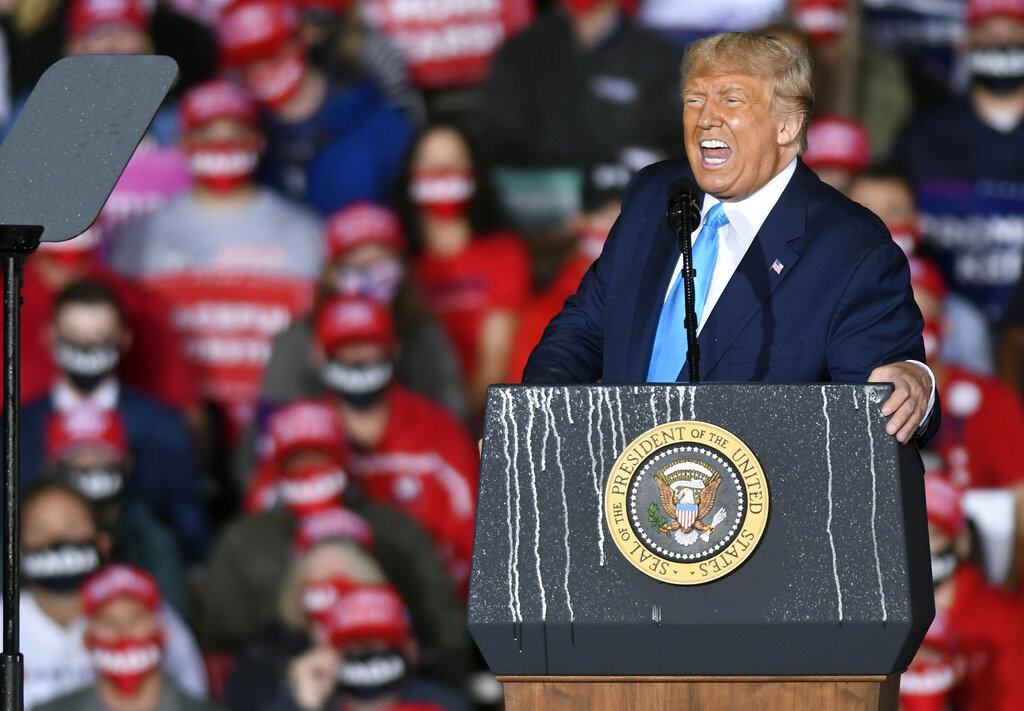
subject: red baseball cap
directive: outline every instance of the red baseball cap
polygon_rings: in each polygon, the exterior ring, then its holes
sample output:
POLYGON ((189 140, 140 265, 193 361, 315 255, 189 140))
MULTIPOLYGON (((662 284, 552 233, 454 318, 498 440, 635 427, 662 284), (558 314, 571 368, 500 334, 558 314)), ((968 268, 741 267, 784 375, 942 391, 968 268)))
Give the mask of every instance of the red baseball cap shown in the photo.
POLYGON ((285 457, 298 451, 309 449, 324 452, 342 462, 346 454, 344 430, 337 411, 328 404, 312 400, 299 400, 281 408, 271 415, 266 426, 270 457, 279 462, 285 457))
POLYGON ((967 4, 967 23, 972 26, 994 16, 1007 16, 1024 21, 1024 0, 969 0, 967 4))
POLYGON ((127 435, 122 417, 117 411, 81 407, 67 412, 57 412, 51 415, 47 422, 45 441, 46 455, 48 460, 60 460, 76 449, 84 447, 102 449, 118 459, 125 459, 129 452, 127 435))
POLYGON ((364 549, 372 551, 376 545, 372 529, 364 518, 345 508, 337 506, 300 519, 295 531, 293 541, 295 552, 301 554, 323 541, 334 539, 351 540, 364 549))
POLYGON ((338 649, 356 644, 379 641, 400 647, 410 639, 411 625, 406 607, 401 597, 395 589, 388 585, 362 586, 346 594, 341 594, 323 619, 323 629, 332 645, 338 649))
POLYGON ((271 57, 283 46, 296 35, 298 24, 298 15, 294 6, 282 0, 242 0, 228 6, 221 15, 215 28, 221 52, 221 63, 226 68, 238 68, 255 61, 271 57))
POLYGON ((813 121, 809 126, 807 139, 808 147, 802 156, 805 164, 813 170, 820 168, 831 167, 841 168, 854 172, 867 168, 871 161, 870 140, 866 131, 860 123, 843 117, 827 116, 813 121))
POLYGON ((791 6, 790 13, 796 25, 810 36, 815 42, 824 43, 834 40, 845 31, 848 23, 848 0, 795 0, 791 6))
POLYGON ((344 344, 362 341, 378 343, 390 349, 394 345, 395 337, 393 318, 389 309, 378 302, 362 296, 345 295, 332 298, 317 313, 314 325, 314 332, 317 343, 328 350, 344 344))
POLYGON ((925 476, 925 487, 927 514, 928 521, 934 524, 949 535, 954 538, 966 527, 966 520, 962 507, 962 490, 942 475, 931 474, 925 476))
POLYGON ((69 39, 77 39, 106 26, 122 26, 148 35, 149 29, 149 15, 144 5, 138 0, 72 0, 68 10, 67 23, 67 34, 69 39))
POLYGON ((911 275, 911 286, 923 289, 941 301, 944 299, 947 291, 946 285, 941 273, 935 264, 929 260, 919 257, 913 256, 908 259, 911 275))
POLYGON ((193 88, 184 95, 181 105, 181 116, 184 130, 188 131, 216 119, 232 119, 254 127, 258 124, 258 109, 255 101, 246 90, 234 83, 224 79, 214 79, 193 88))
POLYGON ((401 253, 406 249, 402 226, 398 218, 391 210, 373 203, 360 201, 339 210, 329 217, 326 224, 326 237, 329 259, 332 260, 354 248, 366 244, 380 245, 401 253))
POLYGON ((159 587, 152 576, 139 568, 122 564, 114 564, 106 567, 91 576, 83 585, 81 592, 84 611, 87 616, 91 616, 113 599, 121 597, 130 597, 139 601, 152 611, 160 610, 161 602, 159 587))

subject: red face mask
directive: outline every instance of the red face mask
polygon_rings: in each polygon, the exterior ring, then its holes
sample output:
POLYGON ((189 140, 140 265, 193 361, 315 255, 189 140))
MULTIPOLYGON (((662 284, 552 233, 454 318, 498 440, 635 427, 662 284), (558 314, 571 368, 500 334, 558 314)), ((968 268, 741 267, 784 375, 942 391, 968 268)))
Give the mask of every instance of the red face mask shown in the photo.
POLYGON ((598 5, 602 4, 605 0, 560 0, 563 7, 570 14, 576 16, 583 16, 587 15, 595 9, 598 5))
POLYGON ((290 512, 296 517, 301 518, 338 506, 348 483, 347 476, 343 470, 337 467, 316 465, 303 468, 282 478, 279 488, 281 499, 290 512))
POLYGON ((254 175, 259 158, 259 143, 255 140, 243 141, 215 141, 193 142, 189 148, 188 155, 190 170, 198 183, 215 192, 222 193, 229 193, 249 183, 254 175))
POLYGON ((245 83, 257 100, 268 109, 272 111, 281 109, 295 96, 305 76, 307 67, 305 50, 299 46, 286 51, 277 61, 265 63, 257 69, 246 73, 245 83))
POLYGON ((475 177, 471 170, 437 170, 433 171, 414 171, 411 177, 410 188, 410 197, 414 203, 427 213, 439 219, 455 219, 463 217, 468 210, 476 189, 475 177))
POLYGON ((944 655, 940 659, 922 662, 915 661, 902 676, 899 697, 900 707, 909 711, 942 711, 947 708, 951 694, 958 681, 958 672, 952 659, 944 655))
POLYGON ((87 635, 84 642, 97 673, 100 677, 110 680, 121 693, 129 696, 134 694, 145 679, 159 670, 162 661, 164 648, 164 636, 160 631, 146 638, 123 638, 112 641, 101 641, 87 635))
POLYGON ((921 234, 920 229, 916 222, 906 222, 887 225, 892 236, 893 241, 903 250, 904 254, 909 256, 915 252, 921 241, 921 234))
POLYGON ((306 615, 312 620, 322 624, 325 620, 327 614, 335 602, 340 596, 357 588, 357 584, 347 578, 340 577, 326 580, 311 581, 305 584, 302 589, 301 605, 306 615))
POLYGON ((61 242, 42 242, 39 247, 38 253, 45 256, 47 260, 58 264, 68 271, 77 272, 84 271, 93 261, 95 250, 101 239, 101 228, 94 224, 81 234, 72 240, 61 242))

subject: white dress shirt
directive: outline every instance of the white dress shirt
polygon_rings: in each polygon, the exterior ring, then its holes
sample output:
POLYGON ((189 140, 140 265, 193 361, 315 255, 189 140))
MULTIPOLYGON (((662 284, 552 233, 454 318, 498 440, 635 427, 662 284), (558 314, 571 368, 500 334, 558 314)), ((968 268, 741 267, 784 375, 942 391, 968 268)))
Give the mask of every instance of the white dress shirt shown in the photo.
MULTIPOLYGON (((797 162, 795 158, 783 170, 750 196, 742 200, 723 203, 723 209, 728 220, 718 231, 719 247, 715 265, 703 313, 698 315, 698 335, 764 222, 788 185, 795 172, 797 162)), ((701 212, 701 224, 691 235, 691 244, 695 241, 712 207, 721 201, 709 194, 705 194, 701 212)), ((934 405, 936 388, 934 375, 928 366, 918 361, 908 360, 924 369, 928 374, 932 385, 926 413, 921 425, 928 419, 934 405)), ((665 300, 683 269, 683 259, 681 254, 665 295, 665 300)))

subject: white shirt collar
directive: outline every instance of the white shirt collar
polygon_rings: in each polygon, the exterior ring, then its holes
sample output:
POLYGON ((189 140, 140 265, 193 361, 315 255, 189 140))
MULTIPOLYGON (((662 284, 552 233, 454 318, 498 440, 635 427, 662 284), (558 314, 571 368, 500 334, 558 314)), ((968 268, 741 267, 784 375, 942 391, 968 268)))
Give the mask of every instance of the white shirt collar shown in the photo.
MULTIPOLYGON (((742 243, 750 244, 788 185, 795 171, 797 159, 795 157, 783 170, 754 193, 745 199, 733 202, 723 203, 723 208, 731 226, 742 243)), ((710 209, 720 201, 709 194, 705 194, 702 210, 702 224, 710 209)))
POLYGON ((84 396, 76 391, 63 377, 58 379, 53 388, 51 398, 54 409, 58 412, 67 412, 82 406, 89 406, 101 410, 116 410, 119 393, 119 382, 115 376, 109 376, 91 393, 84 396))

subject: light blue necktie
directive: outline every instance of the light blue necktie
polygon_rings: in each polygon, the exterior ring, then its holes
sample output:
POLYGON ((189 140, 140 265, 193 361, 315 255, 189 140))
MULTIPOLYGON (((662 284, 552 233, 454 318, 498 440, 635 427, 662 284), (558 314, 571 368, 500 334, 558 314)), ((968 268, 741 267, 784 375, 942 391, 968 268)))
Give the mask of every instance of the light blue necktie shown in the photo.
MULTIPOLYGON (((658 324, 646 382, 675 382, 685 361, 688 348, 685 325, 685 292, 681 272, 673 285, 662 309, 658 324)), ((693 244, 693 261, 695 272, 695 312, 699 326, 708 294, 711 280, 718 253, 718 230, 729 222, 721 203, 716 203, 707 214, 705 223, 693 244)))

